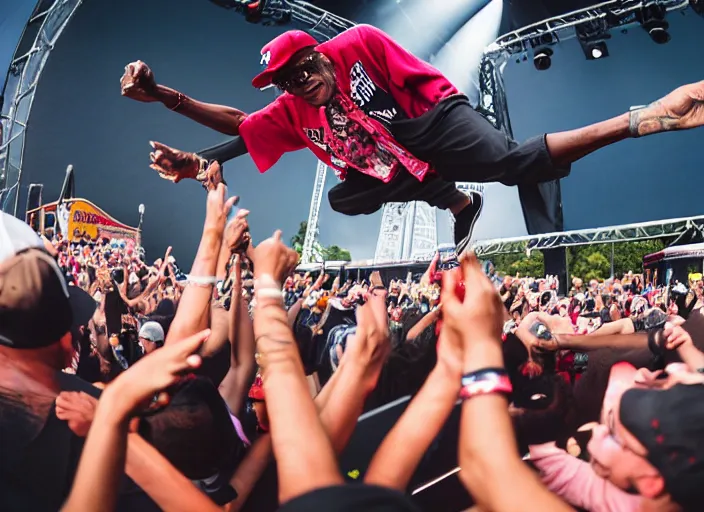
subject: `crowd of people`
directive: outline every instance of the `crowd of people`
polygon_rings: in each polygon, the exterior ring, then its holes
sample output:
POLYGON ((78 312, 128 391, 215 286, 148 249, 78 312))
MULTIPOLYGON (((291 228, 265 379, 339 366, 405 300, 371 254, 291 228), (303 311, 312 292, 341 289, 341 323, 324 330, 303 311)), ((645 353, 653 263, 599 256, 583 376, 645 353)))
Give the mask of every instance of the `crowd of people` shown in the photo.
POLYGON ((410 483, 457 406, 460 410, 458 433, 452 441, 467 502, 445 503, 441 509, 461 510, 470 502, 480 510, 696 510, 704 496, 704 456, 697 441, 704 430, 704 416, 695 405, 704 393, 704 349, 701 281, 658 290, 633 273, 603 282, 574 280, 567 296, 558 296, 559 279, 498 276, 489 262, 482 266, 471 253, 455 263, 435 259, 424 274, 384 282, 377 271, 358 281, 295 272, 299 255, 282 242, 280 232, 254 246, 245 209, 227 221, 232 206, 223 183, 210 183, 202 239, 188 274, 181 271, 168 248, 163 257, 147 265, 140 248, 119 240, 68 240, 59 234, 43 239, 21 221, 2 213, 0 224, 0 510, 28 510, 419 510, 410 483), (409 394, 413 397, 353 479, 341 472, 339 462, 362 416, 409 394), (277 478, 261 483, 273 466, 277 478))

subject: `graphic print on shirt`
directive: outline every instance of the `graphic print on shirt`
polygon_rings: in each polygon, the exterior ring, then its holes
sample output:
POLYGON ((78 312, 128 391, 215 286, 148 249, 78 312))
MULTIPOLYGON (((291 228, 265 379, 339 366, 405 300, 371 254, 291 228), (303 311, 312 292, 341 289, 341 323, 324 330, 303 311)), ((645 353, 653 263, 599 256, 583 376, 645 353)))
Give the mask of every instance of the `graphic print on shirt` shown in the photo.
MULTIPOLYGON (((304 128, 304 131, 307 137, 317 146, 326 153, 330 155, 332 163, 339 168, 345 168, 347 164, 335 156, 330 149, 328 145, 324 143, 324 129, 320 127, 315 129, 309 128, 304 128)), ((335 169, 336 176, 339 171, 335 169)))
POLYGON ((378 87, 371 79, 359 60, 350 68, 350 95, 355 104, 365 112, 370 117, 381 123, 389 131, 391 122, 397 119, 402 119, 406 117, 390 94, 378 87))

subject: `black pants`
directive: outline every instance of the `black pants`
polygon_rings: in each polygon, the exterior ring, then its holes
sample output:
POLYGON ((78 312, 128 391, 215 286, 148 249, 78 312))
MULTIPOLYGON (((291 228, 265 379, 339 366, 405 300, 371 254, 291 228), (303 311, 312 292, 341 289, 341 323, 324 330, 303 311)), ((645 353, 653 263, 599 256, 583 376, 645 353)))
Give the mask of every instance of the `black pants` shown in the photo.
POLYGON ((443 210, 463 200, 464 196, 455 188, 455 182, 498 182, 511 186, 523 183, 539 183, 567 177, 571 167, 561 168, 554 166, 546 146, 544 135, 532 138, 520 145, 495 128, 482 116, 473 109, 465 96, 454 96, 441 102, 433 109, 417 118, 393 122, 391 130, 395 139, 418 158, 431 164, 436 172, 421 182, 406 171, 399 172, 388 184, 356 171, 349 171, 346 180, 332 188, 327 195, 334 210, 347 215, 370 214, 380 209, 384 203, 393 202, 424 201, 443 210))

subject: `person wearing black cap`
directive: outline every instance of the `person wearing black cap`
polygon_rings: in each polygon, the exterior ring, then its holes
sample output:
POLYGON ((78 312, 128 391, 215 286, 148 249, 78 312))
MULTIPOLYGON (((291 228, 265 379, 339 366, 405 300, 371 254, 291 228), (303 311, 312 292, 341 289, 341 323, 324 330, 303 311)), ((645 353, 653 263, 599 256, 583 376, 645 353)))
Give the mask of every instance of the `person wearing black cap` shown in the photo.
POLYGON ((599 475, 625 490, 639 494, 648 502, 647 510, 671 510, 700 511, 704 500, 704 408, 700 407, 704 398, 704 376, 688 371, 682 364, 669 364, 665 378, 656 379, 652 374, 638 372, 631 364, 619 363, 612 368, 608 388, 604 399, 601 422, 594 430, 588 446, 593 469, 599 475))
POLYGON ((665 131, 688 129, 704 124, 704 81, 682 87, 649 106, 637 108, 618 117, 573 131, 539 135, 520 145, 498 130, 472 108, 468 99, 441 72, 409 53, 386 34, 370 25, 358 25, 321 44, 304 31, 292 30, 277 37, 261 49, 261 63, 266 69, 251 82, 258 89, 274 84, 285 93, 263 109, 248 115, 235 108, 198 102, 177 91, 157 84, 149 67, 140 60, 127 65, 121 81, 122 95, 139 101, 163 103, 168 108, 222 133, 240 137, 198 155, 179 151, 153 142, 152 166, 162 177, 177 182, 186 177, 209 182, 208 160, 225 161, 248 152, 262 173, 272 167, 284 153, 309 148, 319 159, 336 170, 344 181, 331 189, 328 196, 332 209, 347 215, 371 214, 388 202, 424 201, 435 207, 451 210, 455 217, 455 241, 459 253, 467 243, 482 208, 482 195, 472 192, 469 198, 457 190, 454 182, 500 182, 507 185, 543 182, 567 177, 571 163, 600 148, 623 139, 665 131))
POLYGON ((82 447, 83 441, 72 433, 67 424, 56 417, 54 400, 61 391, 84 391, 95 396, 98 392, 93 386, 72 375, 62 372, 70 363, 76 350, 73 334, 81 326, 87 325, 97 305, 83 290, 67 285, 57 264, 45 250, 43 242, 28 225, 0 211, 0 455, 0 510, 58 510, 69 492, 82 447))

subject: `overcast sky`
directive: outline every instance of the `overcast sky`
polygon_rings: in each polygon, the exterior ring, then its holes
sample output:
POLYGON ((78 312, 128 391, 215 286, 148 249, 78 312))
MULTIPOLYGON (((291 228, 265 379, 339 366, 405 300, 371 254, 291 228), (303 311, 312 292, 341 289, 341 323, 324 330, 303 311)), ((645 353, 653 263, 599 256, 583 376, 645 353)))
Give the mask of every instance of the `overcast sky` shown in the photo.
MULTIPOLYGON (((195 252, 203 221, 205 196, 196 182, 174 185, 163 180, 148 168, 149 139, 187 150, 198 150, 227 138, 156 105, 141 104, 120 97, 119 80, 125 64, 138 58, 151 65, 158 81, 201 100, 231 105, 251 113, 273 99, 273 94, 252 89, 250 82, 259 69, 259 49, 282 29, 250 25, 241 18, 206 1, 124 0, 117 2, 84 2, 54 49, 41 78, 30 121, 23 184, 43 181, 45 202, 56 198, 68 163, 75 166, 78 195, 94 201, 119 220, 136 226, 138 204, 145 203, 144 243, 152 259, 172 243, 178 258, 189 261, 195 252)), ((691 14, 671 20, 673 42, 657 48, 640 29, 610 41, 611 57, 601 62, 587 62, 576 43, 557 50, 551 70, 538 73, 529 62, 507 66, 506 84, 513 127, 519 141, 540 132, 569 128, 619 113, 631 105, 649 102, 681 82, 704 78, 704 61, 698 51, 704 43, 704 20, 691 14)), ((580 162, 562 186, 567 228, 575 228, 700 213, 699 188, 704 161, 699 147, 702 131, 624 143, 580 162)), ((241 206, 251 210, 250 222, 256 241, 281 228, 288 239, 308 215, 316 160, 308 151, 286 155, 272 170, 262 176, 246 156, 226 165, 226 176, 231 192, 242 196, 241 206)), ((320 242, 349 248, 355 260, 373 256, 380 216, 346 217, 333 213, 325 199, 321 208, 320 242)), ((498 198, 491 207, 499 216, 486 215, 479 228, 483 238, 524 233, 517 201, 498 198)), ((469 57, 461 46, 454 49, 458 62, 469 57)), ((336 184, 330 172, 326 189, 336 184)))

